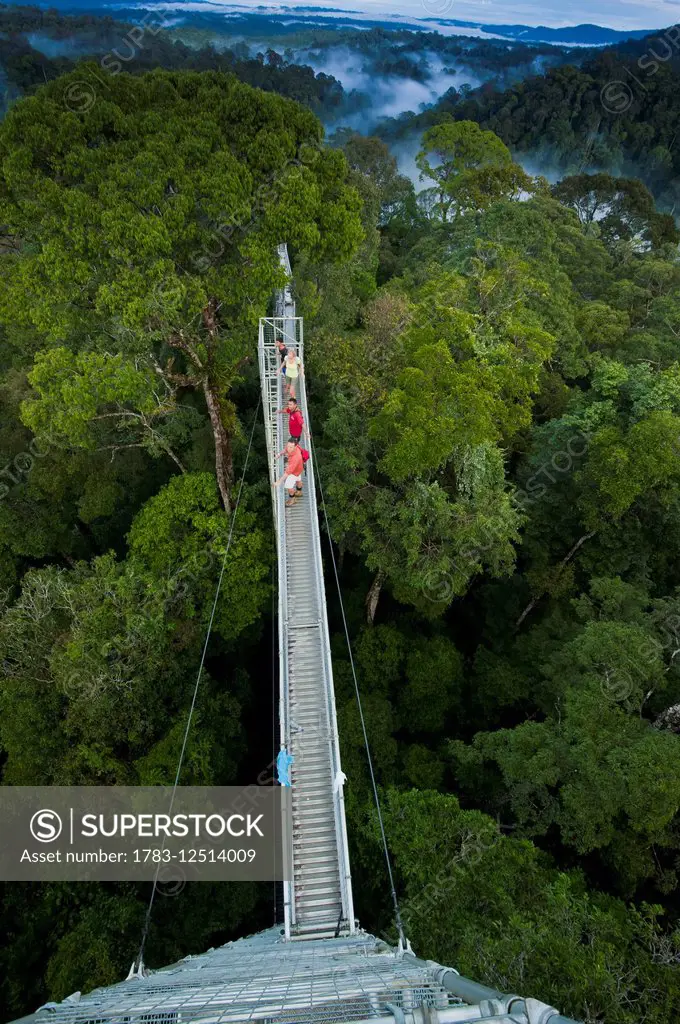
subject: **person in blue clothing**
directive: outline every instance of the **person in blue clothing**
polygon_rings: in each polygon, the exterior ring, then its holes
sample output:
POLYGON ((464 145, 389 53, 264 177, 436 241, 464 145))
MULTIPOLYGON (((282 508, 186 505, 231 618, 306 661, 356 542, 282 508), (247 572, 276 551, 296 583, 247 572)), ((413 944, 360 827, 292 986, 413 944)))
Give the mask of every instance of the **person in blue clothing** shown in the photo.
POLYGON ((289 776, 290 767, 294 761, 294 757, 288 754, 285 748, 282 747, 277 757, 277 773, 279 783, 284 786, 291 786, 290 775, 289 776))

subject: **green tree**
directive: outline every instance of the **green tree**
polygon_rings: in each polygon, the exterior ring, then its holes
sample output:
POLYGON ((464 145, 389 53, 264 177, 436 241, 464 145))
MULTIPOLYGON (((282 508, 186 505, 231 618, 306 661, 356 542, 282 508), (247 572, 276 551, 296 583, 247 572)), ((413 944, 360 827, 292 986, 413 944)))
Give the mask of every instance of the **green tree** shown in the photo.
MULTIPOLYGON (((533 312, 524 308, 523 292, 546 287, 516 255, 489 246, 475 251, 469 276, 441 272, 418 291, 409 313, 409 322, 399 339, 401 367, 390 389, 381 373, 367 387, 362 380, 370 374, 370 362, 359 365, 359 406, 345 396, 334 395, 324 435, 332 440, 327 453, 329 509, 335 538, 345 547, 364 555, 367 567, 376 575, 368 597, 369 620, 374 616, 380 589, 386 580, 396 597, 435 615, 457 595, 465 592, 472 577, 485 566, 498 573, 506 572, 514 558, 513 544, 521 519, 506 486, 502 446, 530 422, 533 393, 538 389, 540 370, 553 345, 553 337, 541 328, 533 312)), ((325 365, 325 373, 334 379, 342 357, 336 352, 325 365)))
MULTIPOLYGON (((211 474, 188 474, 175 478, 141 510, 130 531, 130 551, 126 560, 118 562, 110 554, 67 570, 52 567, 27 572, 19 597, 0 619, 0 649, 5 664, 0 741, 6 756, 2 777, 7 784, 78 783, 168 782, 175 768, 197 666, 225 554, 230 525, 220 508, 218 492, 211 474)), ((234 529, 214 624, 219 649, 225 650, 257 623, 270 596, 270 533, 261 530, 245 496, 234 529)), ((241 713, 250 691, 247 675, 237 665, 229 671, 229 684, 217 686, 206 671, 187 754, 185 777, 204 784, 233 778, 242 748, 241 713)))
POLYGON ((671 216, 657 212, 652 194, 639 179, 616 178, 604 173, 590 175, 580 174, 562 179, 552 190, 553 195, 562 203, 575 209, 582 224, 589 226, 596 224, 603 239, 610 248, 622 242, 632 242, 635 248, 644 250, 649 247, 661 245, 666 242, 677 242, 680 237, 671 216))
MULTIPOLYGON (((548 858, 529 842, 502 834, 497 822, 478 811, 462 810, 454 795, 389 789, 383 795, 384 822, 394 865, 405 931, 417 955, 444 964, 455 963, 457 971, 502 991, 534 995, 577 1019, 602 1019, 615 1024, 637 1024, 642 1018, 661 1024, 673 1018, 680 1004, 680 990, 674 960, 679 934, 663 930, 661 907, 644 905, 638 909, 610 896, 588 892, 578 872, 558 873, 548 858)), ((365 860, 378 896, 372 907, 384 908, 382 920, 391 937, 396 934, 382 874, 376 878, 380 837, 375 812, 367 814, 362 830, 363 841, 374 851, 373 861, 365 860)))
POLYGON ((482 209, 497 199, 531 190, 532 180, 519 166, 513 163, 509 150, 493 132, 481 130, 473 121, 449 121, 428 129, 423 136, 422 148, 415 159, 423 177, 433 179, 436 183, 431 194, 440 218, 446 223, 453 208, 457 213, 470 209, 482 209))
MULTIPOLYGON (((485 761, 495 762, 503 782, 496 798, 506 798, 519 824, 532 836, 544 836, 551 826, 558 826, 563 843, 583 854, 601 850, 606 864, 616 872, 619 888, 630 896, 642 881, 658 872, 652 851, 675 846, 674 821, 680 807, 680 745, 676 736, 653 729, 648 723, 634 718, 608 699, 628 677, 610 680, 611 692, 597 693, 568 690, 559 717, 545 722, 527 722, 512 729, 478 735, 469 749, 458 743, 453 748, 461 781, 467 786, 475 775, 483 773, 485 761)), ((667 876, 659 879, 664 887, 677 884, 667 876)))
POLYGON ((95 104, 83 115, 71 112, 63 97, 87 69, 49 84, 12 110, 0 129, 0 219, 14 244, 1 255, 4 279, 0 316, 11 339, 32 329, 54 353, 42 355, 35 372, 40 395, 27 414, 30 421, 56 422, 55 439, 80 444, 85 426, 110 415, 129 444, 129 430, 140 429, 155 448, 169 450, 162 430, 152 430, 171 411, 178 388, 202 394, 214 438, 216 474, 224 506, 229 511, 233 471, 232 438, 236 416, 228 393, 253 348, 256 323, 281 275, 275 247, 283 238, 296 248, 332 259, 346 258, 360 242, 359 197, 346 182, 347 168, 341 152, 320 149, 322 127, 311 114, 290 101, 252 90, 226 75, 157 72, 143 77, 112 76, 95 104), (67 410, 71 390, 76 409, 67 410))

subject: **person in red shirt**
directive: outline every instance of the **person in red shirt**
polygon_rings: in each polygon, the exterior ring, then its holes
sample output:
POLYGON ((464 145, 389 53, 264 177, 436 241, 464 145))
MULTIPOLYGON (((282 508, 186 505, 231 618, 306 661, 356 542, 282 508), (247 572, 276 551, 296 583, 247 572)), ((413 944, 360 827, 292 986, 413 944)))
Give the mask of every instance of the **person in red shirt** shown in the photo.
POLYGON ((289 500, 285 502, 287 507, 293 506, 302 495, 302 475, 304 467, 304 462, 301 449, 295 442, 290 441, 286 445, 283 454, 287 455, 287 463, 285 471, 281 476, 272 486, 277 487, 285 482, 285 487, 289 494, 289 500))
POLYGON ((289 434, 292 440, 299 442, 304 434, 306 434, 306 429, 304 425, 304 418, 298 406, 295 398, 290 398, 287 404, 287 408, 282 410, 277 410, 278 413, 289 416, 289 434))

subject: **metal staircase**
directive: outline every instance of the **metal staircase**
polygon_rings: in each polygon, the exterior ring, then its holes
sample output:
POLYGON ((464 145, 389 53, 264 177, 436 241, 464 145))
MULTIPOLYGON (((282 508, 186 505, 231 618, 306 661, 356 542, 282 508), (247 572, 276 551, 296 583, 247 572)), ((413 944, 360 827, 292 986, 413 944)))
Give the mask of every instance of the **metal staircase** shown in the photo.
MULTIPOLYGON (((284 883, 285 935, 291 939, 351 936, 355 928, 330 651, 313 464, 310 458, 305 469, 303 498, 290 508, 285 508, 286 493, 281 486, 273 492, 279 575, 280 746, 295 758, 291 767, 294 883, 284 883)), ((304 361, 302 320, 297 318, 289 284, 276 296, 276 316, 260 320, 259 359, 271 479, 277 479, 283 471, 283 460, 273 463, 288 437, 284 416, 276 413, 283 405, 281 359, 275 342, 282 339, 304 361)), ((304 379, 300 377, 297 397, 309 431, 309 420, 304 379)), ((291 277, 286 246, 279 247, 280 263, 291 277)))

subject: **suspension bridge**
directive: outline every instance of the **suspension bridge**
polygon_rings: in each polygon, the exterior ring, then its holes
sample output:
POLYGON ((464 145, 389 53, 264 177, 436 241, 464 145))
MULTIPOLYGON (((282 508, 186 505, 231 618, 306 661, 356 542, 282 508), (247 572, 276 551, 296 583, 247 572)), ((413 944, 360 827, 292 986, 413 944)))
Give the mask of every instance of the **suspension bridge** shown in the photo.
MULTIPOLYGON (((281 747, 294 759, 291 765, 294 881, 284 884, 285 938, 351 936, 355 930, 339 748, 313 462, 311 458, 306 466, 304 496, 294 507, 285 508, 286 491, 278 487, 273 493, 279 581, 279 711, 281 747)), ((260 320, 258 351, 267 444, 271 479, 279 478, 283 465, 275 459, 290 435, 278 410, 284 405, 279 340, 294 350, 304 364, 303 322, 296 314, 289 284, 276 298, 276 316, 260 320)), ((298 401, 309 430, 304 374, 298 379, 298 401)), ((279 247, 280 260, 290 276, 287 248, 279 247)))
MULTIPOLYGON (((272 491, 278 565, 279 700, 280 749, 294 758, 290 767, 293 818, 292 841, 293 880, 284 884, 282 920, 274 927, 159 970, 147 971, 139 959, 124 982, 83 995, 77 992, 60 1003, 49 1003, 21 1021, 25 1024, 175 1024, 192 1021, 207 1024, 258 1021, 267 1024, 342 1024, 448 1024, 481 1021, 497 1024, 577 1024, 540 1000, 499 992, 460 976, 456 970, 415 956, 403 934, 396 948, 363 931, 355 920, 327 618, 313 452, 307 466, 303 499, 287 509, 282 487, 272 491)), ((260 321, 258 351, 269 465, 272 481, 283 471, 276 458, 288 436, 284 428, 281 359, 277 341, 293 346, 304 363, 303 321, 296 314, 290 283, 291 273, 286 246, 280 246, 278 255, 290 282, 277 296, 273 315, 260 321)), ((300 377, 298 399, 310 430, 305 381, 300 377)))

